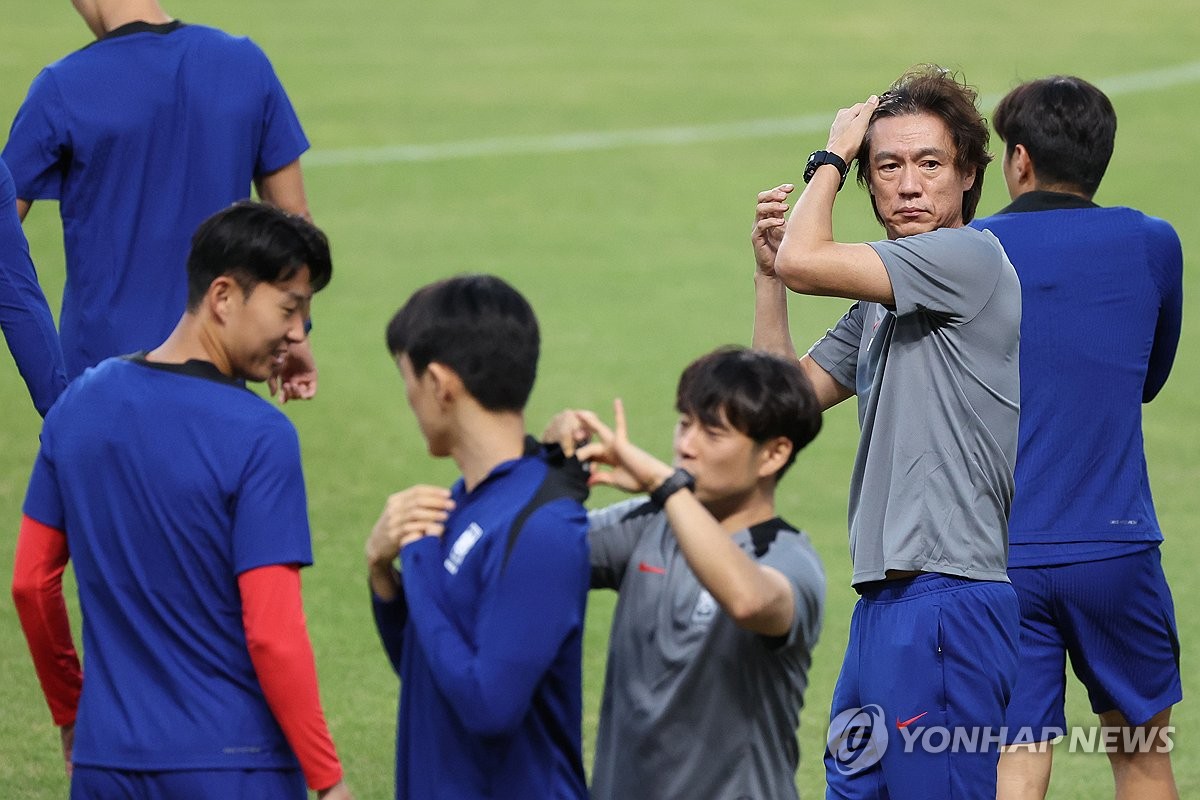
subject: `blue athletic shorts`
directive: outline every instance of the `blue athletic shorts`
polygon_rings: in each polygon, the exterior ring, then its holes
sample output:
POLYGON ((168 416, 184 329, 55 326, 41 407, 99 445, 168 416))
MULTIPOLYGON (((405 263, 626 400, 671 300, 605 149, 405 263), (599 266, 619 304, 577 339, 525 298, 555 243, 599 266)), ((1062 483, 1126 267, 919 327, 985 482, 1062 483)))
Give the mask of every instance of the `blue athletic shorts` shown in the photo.
POLYGON ((872 583, 858 587, 861 597, 854 609, 843 667, 834 690, 826 761, 827 798, 870 798, 874 800, 926 800, 936 798, 994 800, 1004 714, 1015 676, 1019 625, 1018 601, 1011 585, 1002 582, 978 581, 937 574, 924 574, 910 579, 872 583))
POLYGON ((1094 712, 1119 711, 1131 725, 1140 725, 1182 699, 1178 641, 1173 602, 1162 568, 1159 547, 1154 546, 1137 553, 1099 561, 1047 567, 1012 568, 1008 571, 1020 603, 1021 628, 1018 675, 1007 716, 1010 743, 1049 741, 1065 730, 1064 702, 1067 654, 1074 672, 1086 688, 1094 712))
POLYGON ((302 773, 298 770, 214 770, 136 771, 101 768, 75 765, 70 786, 70 800, 211 800, 215 798, 270 798, 274 800, 307 800, 308 794, 302 773))

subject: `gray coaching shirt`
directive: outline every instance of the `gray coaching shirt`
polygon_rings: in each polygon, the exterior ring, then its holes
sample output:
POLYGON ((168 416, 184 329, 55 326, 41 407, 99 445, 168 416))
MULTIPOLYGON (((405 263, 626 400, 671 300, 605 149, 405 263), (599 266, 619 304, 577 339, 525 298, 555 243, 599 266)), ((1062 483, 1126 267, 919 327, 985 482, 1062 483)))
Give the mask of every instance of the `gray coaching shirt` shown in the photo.
POLYGON ((895 309, 860 300, 808 353, 836 382, 857 392, 861 435, 849 491, 849 530, 854 584, 883 579, 887 570, 921 570, 984 580, 1007 581, 1007 519, 1014 487, 1012 475, 1017 443, 1019 396, 1018 352, 1021 298, 1018 277, 997 239, 988 232, 965 227, 941 229, 896 240, 871 243, 887 268, 895 299, 895 309))
POLYGON ((792 628, 785 637, 767 638, 738 627, 699 583, 678 546, 664 512, 643 499, 633 499, 590 514, 590 538, 593 588, 614 588, 620 592, 612 624, 591 791, 592 800, 724 800, 797 798, 794 775, 800 758, 796 736, 811 657, 821 626, 825 589, 823 567, 808 537, 777 518, 733 534, 734 541, 758 563, 776 568, 791 582, 796 604, 792 628))

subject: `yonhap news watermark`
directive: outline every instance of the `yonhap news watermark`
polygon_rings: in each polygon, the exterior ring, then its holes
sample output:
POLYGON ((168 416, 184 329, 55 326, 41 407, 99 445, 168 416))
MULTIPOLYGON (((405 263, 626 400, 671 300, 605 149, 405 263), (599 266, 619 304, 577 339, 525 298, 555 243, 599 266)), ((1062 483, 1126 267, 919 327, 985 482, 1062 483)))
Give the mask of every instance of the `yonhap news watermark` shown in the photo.
POLYGON ((1174 746, 1174 726, 1150 727, 1086 726, 1022 728, 975 726, 950 726, 930 723, 928 711, 904 717, 887 715, 881 705, 871 704, 842 711, 830 723, 827 739, 828 751, 838 771, 845 775, 852 775, 876 764, 890 748, 899 748, 907 754, 918 750, 928 753, 970 753, 997 752, 1005 746, 1019 746, 1025 750, 1044 751, 1052 746, 1065 746, 1069 752, 1100 753, 1170 753, 1174 746))

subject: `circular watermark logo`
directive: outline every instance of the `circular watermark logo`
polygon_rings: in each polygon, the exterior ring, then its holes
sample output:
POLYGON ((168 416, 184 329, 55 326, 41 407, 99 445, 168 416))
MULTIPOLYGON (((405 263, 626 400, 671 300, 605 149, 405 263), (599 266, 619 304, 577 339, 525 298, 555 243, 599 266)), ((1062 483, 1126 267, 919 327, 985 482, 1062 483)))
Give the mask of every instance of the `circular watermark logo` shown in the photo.
POLYGON ((838 771, 847 776, 861 772, 878 763, 887 748, 889 734, 883 709, 878 704, 871 704, 860 708, 856 707, 840 712, 830 723, 827 739, 828 750, 838 771))

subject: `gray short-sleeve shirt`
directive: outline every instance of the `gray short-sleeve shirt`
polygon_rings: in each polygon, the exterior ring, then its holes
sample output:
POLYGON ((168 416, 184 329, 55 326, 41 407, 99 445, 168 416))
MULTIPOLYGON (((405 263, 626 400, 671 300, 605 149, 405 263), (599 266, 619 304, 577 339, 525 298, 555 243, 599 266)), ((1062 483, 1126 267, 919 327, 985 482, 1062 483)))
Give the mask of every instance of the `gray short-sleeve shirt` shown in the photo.
POLYGON ((1012 497, 1019 405, 1018 353, 1021 299, 1018 278, 998 240, 988 232, 968 228, 944 228, 925 234, 872 243, 890 276, 896 308, 860 301, 808 353, 840 384, 856 391, 862 432, 851 481, 849 504, 850 543, 854 584, 883 579, 887 570, 939 572, 976 579, 1006 581, 1007 519, 1012 497))
POLYGON ((791 582, 796 605, 792 627, 786 637, 767 638, 738 627, 697 580, 680 550, 663 511, 642 499, 633 499, 590 514, 590 534, 593 588, 613 588, 620 592, 612 624, 591 791, 592 800, 738 800, 742 798, 796 798, 795 773, 800 758, 796 736, 811 657, 821 626, 825 585, 822 565, 808 537, 777 518, 734 534, 734 541, 757 562, 777 569, 791 582))

